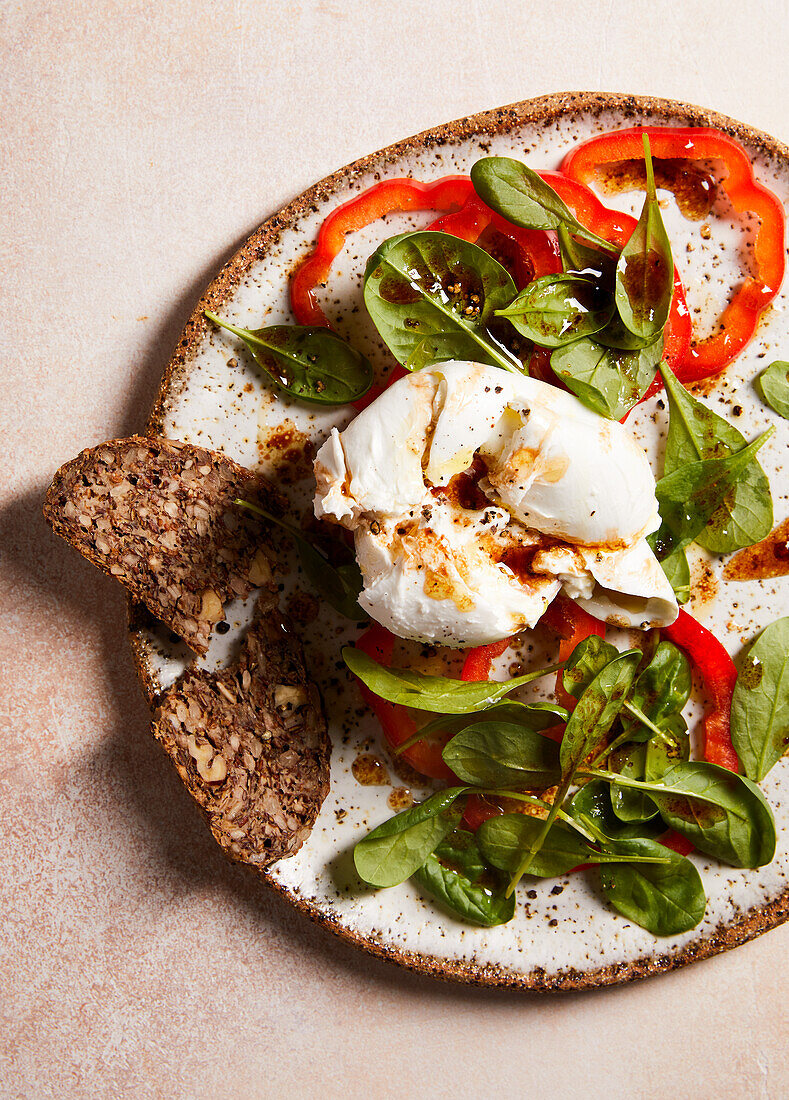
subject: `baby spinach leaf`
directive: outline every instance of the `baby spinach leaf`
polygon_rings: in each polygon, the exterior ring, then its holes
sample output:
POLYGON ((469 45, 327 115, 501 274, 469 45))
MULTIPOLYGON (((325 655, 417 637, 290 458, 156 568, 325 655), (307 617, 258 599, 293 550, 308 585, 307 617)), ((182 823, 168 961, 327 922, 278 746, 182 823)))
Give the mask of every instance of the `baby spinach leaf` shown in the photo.
POLYGON ((446 677, 427 675, 408 670, 396 670, 386 668, 361 651, 352 647, 345 647, 341 653, 347 666, 373 693, 390 702, 442 714, 463 714, 484 709, 519 687, 559 669, 559 665, 525 674, 503 682, 494 681, 466 682, 446 677))
POLYGON ((506 317, 520 334, 542 347, 560 347, 598 331, 608 323, 614 311, 614 301, 593 279, 575 274, 549 274, 533 280, 507 307, 496 311, 496 315, 506 317))
POLYGON ((748 779, 719 766, 700 761, 690 761, 676 765, 667 771, 660 782, 641 782, 608 772, 595 771, 588 773, 614 784, 620 784, 644 791, 655 801, 666 824, 688 838, 698 850, 735 867, 758 867, 770 863, 775 853, 776 839, 775 825, 770 808, 759 788, 748 779))
POLYGON ((599 750, 624 703, 641 656, 640 651, 628 651, 615 657, 594 677, 581 695, 575 708, 569 717, 559 749, 559 759, 561 770, 561 781, 549 813, 510 881, 508 893, 512 892, 523 874, 527 872, 550 830, 559 811, 579 765, 584 758, 599 750))
MULTIPOLYGON (((498 702, 485 710, 483 715, 486 721, 497 721, 509 723, 524 727, 528 730, 539 731, 567 721, 568 711, 554 703, 540 702, 528 704, 517 701, 498 702)), ((453 735, 478 722, 480 717, 476 711, 469 714, 455 715, 440 715, 423 726, 414 735, 393 749, 394 755, 399 755, 412 745, 426 738, 447 733, 453 735)))
POLYGON ((638 222, 622 251, 617 265, 615 297, 618 313, 625 326, 638 338, 650 340, 654 339, 662 332, 667 320, 672 300, 674 276, 671 246, 662 219, 657 197, 648 136, 643 134, 646 166, 646 194, 643 208, 638 222))
MULTIPOLYGON (((564 822, 556 821, 551 825, 531 860, 528 873, 536 877, 557 877, 584 863, 609 863, 630 862, 634 857, 629 854, 616 851, 598 851, 564 822)), ((476 835, 482 855, 491 865, 511 874, 517 873, 525 852, 531 850, 540 838, 544 824, 540 819, 522 814, 506 814, 486 820, 478 830, 476 835)), ((661 853, 646 858, 668 862, 668 858, 661 853)))
POLYGON ((789 362, 779 360, 772 363, 762 372, 757 381, 757 386, 765 402, 776 412, 784 418, 789 418, 789 362))
POLYGON ((731 734, 732 742, 747 776, 754 781, 760 781, 789 749, 789 617, 784 617, 767 626, 749 648, 743 658, 734 689, 731 710, 731 734))
POLYGON ((375 828, 354 847, 354 861, 356 870, 362 880, 376 887, 390 887, 402 883, 417 871, 450 831, 456 827, 461 813, 454 803, 468 789, 464 787, 453 787, 437 792, 424 802, 398 814, 375 828))
MULTIPOLYGON (((667 475, 700 459, 723 458, 745 447, 745 438, 735 427, 689 393, 665 364, 660 364, 660 370, 669 400, 670 418, 666 445, 664 470, 667 475)), ((714 553, 727 553, 765 539, 773 527, 773 510, 769 482, 760 464, 753 458, 695 540, 714 553)))
MULTIPOLYGON (((638 676, 631 694, 631 701, 658 727, 662 727, 668 718, 681 712, 688 700, 693 685, 690 664, 683 651, 669 641, 661 639, 647 667, 638 676)), ((627 715, 622 715, 623 726, 633 740, 649 740, 654 733, 627 715)))
POLYGON ((690 567, 685 549, 676 549, 660 561, 661 566, 674 591, 678 604, 687 603, 690 598, 690 567))
POLYGON ((775 431, 771 428, 761 436, 735 453, 723 457, 691 462, 660 479, 655 488, 662 522, 658 531, 647 537, 659 560, 684 549, 701 534, 713 516, 718 511, 761 447, 775 431))
POLYGON ((306 402, 324 405, 342 405, 356 400, 364 395, 372 385, 373 369, 368 360, 328 328, 280 325, 251 330, 237 327, 207 311, 203 314, 208 320, 239 337, 246 346, 256 363, 275 384, 290 395, 306 402))
POLYGON ((602 334, 598 332, 594 339, 583 338, 563 347, 558 348, 551 354, 551 368, 583 404, 599 414, 611 419, 619 420, 640 401, 653 379, 662 354, 663 342, 661 337, 642 348, 628 351, 602 345, 597 338, 602 334))
POLYGON ((515 897, 505 898, 498 884, 494 882, 480 853, 474 835, 464 830, 457 830, 442 842, 415 873, 413 879, 421 889, 429 894, 452 915, 484 927, 491 927, 506 923, 514 916, 515 897))
POLYGON ((598 635, 590 635, 576 645, 566 663, 562 676, 564 690, 578 700, 591 682, 602 670, 605 666, 618 657, 619 651, 611 644, 598 635))
POLYGON ((659 863, 638 862, 603 866, 600 871, 602 892, 611 905, 625 917, 657 936, 675 935, 695 927, 702 920, 706 906, 706 897, 701 877, 691 861, 653 840, 641 838, 617 841, 615 851, 637 857, 661 853, 665 858, 665 862, 659 863))
MULTIPOLYGON (((479 786, 543 790, 559 780, 559 761, 558 744, 523 726, 499 721, 482 720, 467 727, 448 742, 442 753, 444 761, 461 781, 479 786)), ((485 712, 485 720, 490 712, 485 712)))
POLYGON ((623 707, 632 684, 641 655, 639 649, 620 653, 607 663, 583 692, 568 721, 560 747, 560 761, 563 778, 571 777, 584 759, 600 750, 610 729, 623 707))
POLYGON ((471 360, 512 370, 520 370, 520 364, 491 333, 489 328, 494 312, 508 304, 518 291, 507 270, 481 248, 452 235, 434 231, 423 231, 395 236, 382 243, 368 261, 364 284, 365 305, 382 338, 400 363, 410 366, 415 356, 420 366, 426 359, 420 348, 428 347, 430 361, 471 360))
POLYGON ((625 823, 614 814, 611 802, 612 784, 596 778, 582 785, 567 805, 572 818, 588 826, 604 846, 610 841, 619 839, 647 837, 653 838, 666 830, 665 826, 659 818, 633 824, 625 823))
MULTIPOLYGON (((622 786, 612 786, 611 791, 611 803, 613 811, 620 820, 626 822, 642 822, 653 818, 658 812, 656 804, 645 792, 622 786)), ((646 744, 635 744, 617 750, 608 757, 608 765, 610 769, 630 778, 645 779, 646 744)))
POLYGON ((507 157, 488 157, 478 160, 471 168, 471 179, 476 192, 489 207, 514 224, 526 228, 556 231, 562 224, 585 241, 593 243, 606 252, 618 252, 618 248, 584 227, 575 217, 557 193, 534 171, 521 162, 507 157))
POLYGON ((297 527, 267 512, 256 505, 239 499, 233 503, 250 510, 283 529, 294 539, 304 573, 322 596, 334 609, 353 621, 363 621, 370 617, 358 605, 358 596, 364 585, 357 562, 353 562, 335 567, 321 551, 314 547, 297 527))
POLYGON ((645 744, 646 752, 643 778, 650 783, 660 780, 667 770, 679 762, 688 761, 690 754, 690 746, 686 723, 682 714, 676 714, 666 720, 666 727, 660 735, 654 735, 645 744))
POLYGON ((603 252, 576 239, 565 224, 561 223, 557 227, 557 235, 561 253, 564 272, 580 274, 596 280, 601 286, 613 288, 616 261, 617 257, 609 251, 603 252))

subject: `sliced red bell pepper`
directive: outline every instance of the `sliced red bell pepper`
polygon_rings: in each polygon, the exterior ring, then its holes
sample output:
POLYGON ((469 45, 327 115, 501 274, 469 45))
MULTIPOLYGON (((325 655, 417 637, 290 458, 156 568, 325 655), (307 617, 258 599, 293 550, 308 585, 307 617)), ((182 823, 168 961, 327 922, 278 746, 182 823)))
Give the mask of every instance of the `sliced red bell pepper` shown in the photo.
POLYGON ((662 630, 663 635, 684 650, 701 675, 714 706, 704 716, 704 758, 709 762, 720 765, 733 771, 739 771, 739 760, 731 741, 730 730, 730 715, 732 696, 737 676, 735 665, 724 646, 707 630, 686 612, 681 609, 675 623, 662 630))
POLYGON ((291 305, 298 324, 329 327, 329 323, 313 293, 316 287, 326 282, 333 262, 343 247, 347 235, 392 212, 419 210, 444 211, 459 208, 474 193, 468 176, 447 176, 428 184, 407 178, 385 180, 370 187, 334 210, 321 225, 315 247, 303 260, 291 279, 290 288, 291 305))
POLYGON ((718 373, 738 355, 754 336, 761 314, 779 292, 785 273, 785 216, 783 206, 777 196, 756 180, 751 159, 740 144, 719 130, 710 128, 639 127, 599 135, 577 147, 565 157, 560 170, 574 180, 587 184, 593 182, 606 165, 643 158, 642 134, 648 133, 653 159, 665 158, 695 161, 722 161, 727 173, 719 182, 736 211, 755 214, 761 224, 752 243, 756 270, 735 292, 720 318, 718 334, 692 344, 683 362, 673 369, 683 382, 701 379, 718 373))
POLYGON ((468 650, 461 673, 461 680, 469 682, 489 680, 493 661, 503 654, 511 643, 511 639, 508 638, 488 645, 472 648, 468 650))
MULTIPOLYGON (((387 741, 395 749, 417 733, 417 726, 408 708, 382 699, 359 682, 359 686, 362 696, 378 719, 387 741)), ((402 753, 403 758, 419 773, 432 778, 455 781, 456 777, 443 760, 441 752, 450 735, 443 738, 427 739, 416 742, 402 753)), ((386 667, 391 667, 394 644, 397 639, 379 623, 373 623, 356 641, 356 647, 386 667)))

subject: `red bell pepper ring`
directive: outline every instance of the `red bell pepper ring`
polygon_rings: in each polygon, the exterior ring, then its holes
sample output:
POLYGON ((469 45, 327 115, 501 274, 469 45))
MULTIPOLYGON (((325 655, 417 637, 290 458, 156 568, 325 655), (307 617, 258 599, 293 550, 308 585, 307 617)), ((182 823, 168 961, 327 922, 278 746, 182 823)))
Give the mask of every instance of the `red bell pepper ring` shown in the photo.
POLYGON ((407 178, 385 180, 367 189, 332 212, 321 225, 315 247, 303 260, 291 279, 290 288, 291 305, 298 324, 329 327, 329 321, 318 304, 313 292, 317 286, 326 282, 334 260, 344 246, 347 235, 392 212, 420 210, 443 211, 459 208, 474 193, 468 176, 447 176, 428 184, 407 178))
POLYGON ((474 194, 459 211, 443 216, 428 226, 428 230, 445 232, 475 244, 489 227, 514 248, 519 261, 512 273, 517 286, 521 289, 537 277, 562 271, 561 254, 555 234, 539 230, 527 230, 515 226, 490 209, 474 194))
POLYGON ((736 668, 726 649, 710 632, 684 611, 680 610, 679 615, 674 624, 662 630, 663 635, 684 650, 699 671, 714 705, 704 716, 704 739, 703 756, 708 762, 717 764, 735 772, 739 770, 739 760, 731 741, 730 730, 730 715, 732 696, 737 676, 736 668))
POLYGON ((728 174, 719 182, 736 211, 755 214, 761 224, 752 244, 756 270, 737 290, 719 320, 719 333, 692 345, 685 360, 675 372, 683 382, 698 380, 718 373, 742 351, 754 336, 761 315, 780 290, 786 267, 784 208, 777 196, 756 180, 751 159, 739 143, 717 129, 701 128, 639 127, 600 135, 580 145, 565 157, 560 170, 575 181, 590 184, 605 164, 643 158, 642 133, 648 133, 653 157, 702 161, 717 160, 723 162, 728 174))

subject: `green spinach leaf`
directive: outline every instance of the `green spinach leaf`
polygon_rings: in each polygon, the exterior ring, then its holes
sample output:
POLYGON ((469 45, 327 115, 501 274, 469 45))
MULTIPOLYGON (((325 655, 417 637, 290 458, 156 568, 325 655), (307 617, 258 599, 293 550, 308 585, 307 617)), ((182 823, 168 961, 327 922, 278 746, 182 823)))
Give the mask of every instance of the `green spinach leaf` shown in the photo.
MULTIPOLYGON (((669 400, 670 418, 665 454, 664 473, 669 474, 701 459, 722 458, 739 451, 745 446, 745 438, 735 427, 689 393, 665 364, 660 364, 660 370, 669 400)), ((773 527, 773 509, 769 482, 760 464, 753 458, 709 519, 705 528, 695 540, 713 553, 727 553, 765 539, 773 527)))
POLYGON ((584 227, 571 212, 556 192, 534 171, 521 162, 507 157, 488 157, 478 160, 471 168, 471 179, 476 192, 489 207, 514 224, 527 229, 557 230, 563 224, 575 235, 607 252, 619 252, 618 248, 584 227))
MULTIPOLYGON (((443 759, 461 781, 478 786, 535 790, 544 790, 559 780, 559 753, 557 743, 523 726, 499 721, 482 720, 467 727, 452 738, 443 750, 443 759)), ((485 712, 484 719, 488 718, 489 712, 485 712)))
POLYGON ((577 700, 605 666, 618 657, 619 651, 611 644, 598 635, 590 635, 580 641, 567 660, 562 676, 564 690, 577 700))
MULTIPOLYGON (((683 651, 669 641, 661 639, 647 667, 639 675, 632 690, 631 701, 656 725, 661 728, 668 718, 680 713, 688 701, 692 686, 692 676, 689 662, 683 651)), ((653 731, 628 715, 622 715, 623 726, 633 740, 648 741, 653 735, 653 731)))
POLYGON ((662 337, 637 350, 624 350, 601 345, 599 332, 594 339, 583 338, 563 347, 558 348, 551 354, 551 368, 584 405, 601 415, 611 419, 619 420, 640 401, 653 379, 662 354, 663 344, 662 337))
POLYGON ((460 810, 453 804, 468 789, 464 787, 452 787, 436 793, 424 802, 398 814, 375 828, 354 847, 354 861, 356 870, 362 880, 376 887, 389 887, 397 885, 409 878, 423 865, 429 856, 456 826, 460 818, 460 810))
POLYGON ((600 330, 608 323, 615 309, 613 299, 593 279, 574 274, 549 274, 533 280, 507 307, 496 311, 497 316, 506 317, 519 333, 539 346, 551 348, 564 346, 600 330))
MULTIPOLYGON (((644 822, 654 817, 658 811, 656 804, 645 792, 622 786, 611 786, 611 803, 613 811, 620 820, 626 822, 644 822)), ((646 744, 635 744, 615 750, 608 758, 608 765, 610 769, 628 778, 645 779, 646 744)))
POLYGON ((610 772, 593 771, 588 774, 611 783, 625 785, 648 793, 658 806, 661 816, 667 825, 688 838, 698 850, 733 866, 756 868, 770 863, 774 856, 776 843, 775 823, 769 806, 759 788, 748 779, 719 766, 700 761, 691 761, 675 765, 666 772, 660 782, 641 782, 610 772))
POLYGON ((757 386, 765 402, 776 412, 784 418, 789 418, 789 362, 779 360, 772 363, 762 372, 757 381, 757 386))
POLYGON ((373 693, 390 702, 442 714, 463 714, 484 709, 519 687, 559 669, 561 665, 535 671, 501 682, 496 681, 466 682, 446 677, 421 674, 410 670, 396 670, 386 668, 361 651, 352 647, 345 647, 341 653, 347 666, 373 693))
POLYGON ((753 460, 755 455, 775 431, 772 427, 760 437, 736 452, 725 457, 707 459, 688 463, 665 476, 657 483, 656 491, 662 524, 658 531, 648 536, 649 543, 661 561, 670 555, 683 550, 701 534, 714 515, 725 503, 726 499, 753 460))
POLYGON ((395 236, 382 243, 368 261, 364 284, 365 305, 382 338, 399 362, 407 366, 455 359, 470 360, 518 371, 522 366, 490 332, 494 311, 507 305, 518 292, 507 270, 481 248, 452 235, 434 231, 424 231, 395 236))
POLYGON ((481 855, 474 835, 464 830, 457 830, 442 842, 415 873, 413 879, 420 888, 429 894, 452 915, 484 927, 491 927, 506 923, 514 916, 515 897, 505 897, 499 883, 494 881, 481 855))
POLYGON ((302 401, 324 405, 342 405, 356 400, 369 391, 373 378, 372 366, 366 358, 329 329, 318 327, 280 325, 251 330, 236 327, 207 310, 204 315, 208 320, 234 334, 244 343, 256 363, 275 384, 288 394, 302 401))
POLYGON ((675 935, 695 927, 702 920, 706 906, 706 897, 701 877, 691 861, 653 840, 640 838, 618 840, 615 850, 621 854, 629 854, 634 857, 662 854, 667 860, 661 863, 636 862, 619 865, 604 865, 600 871, 602 892, 611 905, 624 916, 657 936, 675 935))
POLYGON ((643 208, 638 222, 622 251, 617 265, 615 297, 618 313, 626 328, 640 339, 652 340, 660 335, 667 321, 673 294, 674 273, 671 246, 662 219, 657 197, 648 136, 643 134, 646 167, 646 194, 643 208))
POLYGON ((789 749, 789 617, 784 617, 767 626, 749 648, 743 658, 734 689, 731 710, 731 734, 732 742, 747 776, 754 781, 760 781, 789 749))
MULTIPOLYGON (((633 858, 630 854, 613 851, 597 851, 580 835, 561 820, 553 822, 542 837, 544 823, 541 819, 521 814, 506 814, 486 820, 477 831, 477 840, 483 856, 491 865, 509 873, 517 875, 525 852, 530 851, 543 836, 540 846, 536 848, 527 873, 535 877, 554 877, 562 875, 584 863, 609 863, 630 862, 633 858)), ((667 857, 660 853, 650 858, 667 862, 667 857)))
POLYGON ((238 499, 233 503, 250 510, 283 529, 294 539, 304 573, 329 604, 336 610, 353 621, 364 621, 370 617, 358 605, 358 596, 363 586, 361 574, 357 562, 352 562, 335 567, 321 551, 314 547, 297 527, 269 513, 252 503, 238 499))

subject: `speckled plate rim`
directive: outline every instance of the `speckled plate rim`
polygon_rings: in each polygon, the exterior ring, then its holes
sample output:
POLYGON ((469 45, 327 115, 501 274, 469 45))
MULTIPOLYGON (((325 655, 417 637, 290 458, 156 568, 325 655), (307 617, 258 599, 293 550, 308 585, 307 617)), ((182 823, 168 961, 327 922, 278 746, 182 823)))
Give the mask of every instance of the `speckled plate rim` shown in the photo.
MULTIPOLYGON (((198 349, 209 329, 202 312, 217 309, 227 300, 255 261, 262 258, 277 242, 282 232, 295 226, 299 218, 366 173, 380 171, 410 151, 428 149, 482 135, 497 136, 520 124, 551 124, 559 115, 619 112, 624 120, 644 115, 665 123, 716 127, 770 159, 789 161, 789 146, 756 129, 721 114, 680 101, 617 93, 564 92, 533 98, 459 119, 424 131, 350 163, 316 183, 259 226, 210 283, 189 318, 164 373, 145 430, 148 435, 162 434, 166 404, 184 385, 198 349)), ((370 954, 426 976, 470 985, 537 991, 577 991, 630 982, 673 970, 741 945, 789 919, 789 887, 767 904, 756 906, 731 923, 719 925, 709 936, 692 942, 674 954, 661 952, 587 971, 572 968, 549 973, 541 966, 525 973, 508 968, 447 959, 393 948, 377 938, 361 936, 263 871, 259 876, 293 907, 346 942, 370 954)), ((137 611, 129 604, 129 636, 136 668, 149 703, 154 701, 158 690, 149 672, 147 643, 137 627, 137 611)))

